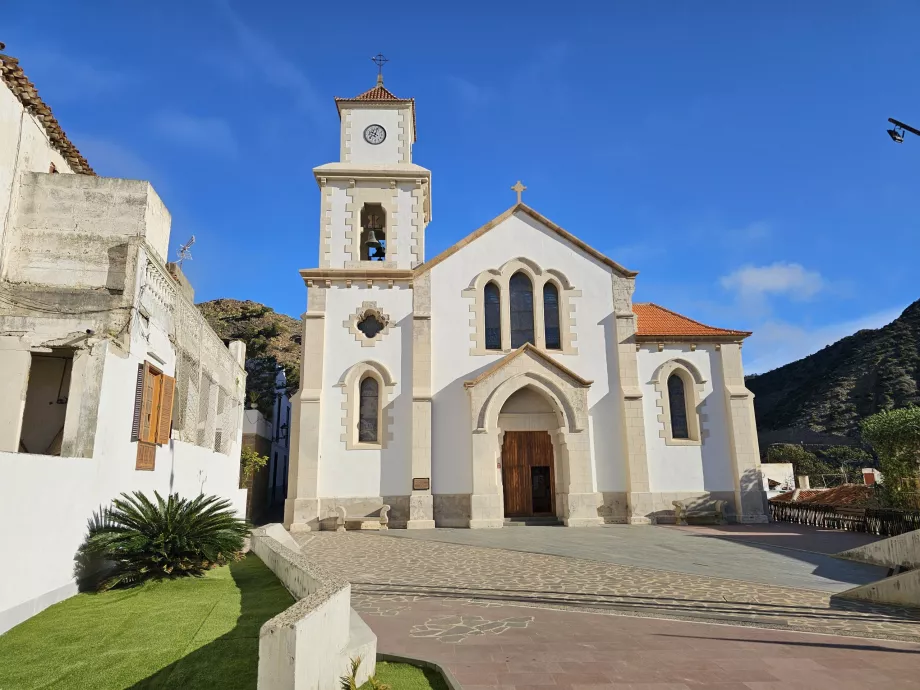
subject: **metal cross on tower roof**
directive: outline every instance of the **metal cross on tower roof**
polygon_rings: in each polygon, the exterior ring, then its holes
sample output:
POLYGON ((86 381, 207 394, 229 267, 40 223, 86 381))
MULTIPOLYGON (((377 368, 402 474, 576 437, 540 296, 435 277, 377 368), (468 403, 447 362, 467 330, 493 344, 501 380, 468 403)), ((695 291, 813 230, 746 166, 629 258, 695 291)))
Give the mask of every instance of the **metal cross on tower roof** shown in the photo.
POLYGON ((382 53, 378 53, 378 54, 370 59, 378 66, 378 76, 377 81, 378 85, 383 85, 382 69, 385 63, 389 61, 382 53))

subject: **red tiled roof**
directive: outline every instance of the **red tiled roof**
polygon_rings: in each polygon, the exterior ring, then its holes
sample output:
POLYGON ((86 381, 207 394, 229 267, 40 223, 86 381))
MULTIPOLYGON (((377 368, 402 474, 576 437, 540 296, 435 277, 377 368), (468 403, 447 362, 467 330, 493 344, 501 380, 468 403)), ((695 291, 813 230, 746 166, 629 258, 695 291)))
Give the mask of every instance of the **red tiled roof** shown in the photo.
POLYGON ((652 303, 634 303, 633 310, 637 316, 637 337, 734 337, 743 338, 749 336, 751 332, 713 327, 704 324, 652 303))
MULTIPOLYGON (((862 507, 867 505, 872 495, 872 488, 864 485, 856 484, 845 484, 838 487, 827 489, 807 489, 800 490, 796 503, 842 506, 849 506, 862 507)), ((787 492, 771 499, 772 501, 791 502, 794 492, 787 492)))
POLYGON ((412 112, 414 141, 417 139, 415 105, 414 98, 408 99, 402 99, 396 96, 384 86, 381 80, 374 87, 352 98, 346 98, 336 97, 335 101, 340 114, 341 115, 340 103, 369 102, 383 102, 402 103, 409 104, 412 112))
MULTIPOLYGON (((67 137, 47 105, 42 101, 35 86, 24 73, 17 59, 0 53, 0 78, 21 103, 43 126, 51 144, 64 158, 74 173, 96 175, 89 164, 67 137)), ((0 42, 0 51, 4 46, 0 42)))

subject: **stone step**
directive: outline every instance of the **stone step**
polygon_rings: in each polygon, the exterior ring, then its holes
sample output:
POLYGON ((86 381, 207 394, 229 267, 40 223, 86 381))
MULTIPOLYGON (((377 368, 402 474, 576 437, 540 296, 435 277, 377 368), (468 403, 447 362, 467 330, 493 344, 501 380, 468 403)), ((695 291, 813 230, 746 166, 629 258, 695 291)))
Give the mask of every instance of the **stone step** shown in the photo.
POLYGON ((525 526, 560 526, 564 524, 556 516, 532 516, 530 517, 513 517, 504 519, 504 526, 508 527, 525 526))

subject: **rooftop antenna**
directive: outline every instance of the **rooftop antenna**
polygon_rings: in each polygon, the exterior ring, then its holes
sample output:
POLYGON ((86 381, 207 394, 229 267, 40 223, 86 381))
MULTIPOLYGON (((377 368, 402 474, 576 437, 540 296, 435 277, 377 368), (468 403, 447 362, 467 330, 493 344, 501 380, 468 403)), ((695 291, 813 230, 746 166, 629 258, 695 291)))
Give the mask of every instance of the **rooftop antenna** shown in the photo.
POLYGON ((178 249, 178 259, 177 263, 181 270, 184 260, 192 260, 192 255, 190 250, 196 239, 194 235, 192 235, 189 240, 178 249))

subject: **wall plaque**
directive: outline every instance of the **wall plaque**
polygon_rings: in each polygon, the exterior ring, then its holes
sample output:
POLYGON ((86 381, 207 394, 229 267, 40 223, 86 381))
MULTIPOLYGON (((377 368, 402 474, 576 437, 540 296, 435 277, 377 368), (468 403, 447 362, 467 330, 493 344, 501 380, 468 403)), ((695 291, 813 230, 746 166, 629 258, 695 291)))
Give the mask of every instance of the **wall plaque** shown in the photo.
POLYGON ((424 477, 426 478, 413 478, 413 490, 430 490, 430 478, 424 477))

